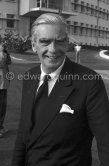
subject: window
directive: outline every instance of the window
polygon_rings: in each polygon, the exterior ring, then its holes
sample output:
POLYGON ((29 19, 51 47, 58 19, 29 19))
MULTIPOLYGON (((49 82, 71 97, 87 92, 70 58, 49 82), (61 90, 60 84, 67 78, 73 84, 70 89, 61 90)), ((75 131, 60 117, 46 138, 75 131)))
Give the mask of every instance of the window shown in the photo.
POLYGON ((7 14, 7 18, 12 19, 15 17, 14 14, 7 14))
POLYGON ((86 12, 87 14, 91 14, 91 8, 87 7, 86 8, 86 12))
POLYGON ((86 31, 85 33, 86 29, 84 26, 84 23, 81 23, 80 26, 80 35, 85 35, 86 31))
POLYGON ((15 26, 15 19, 14 21, 15 15, 13 14, 7 14, 7 20, 6 24, 7 28, 14 28, 15 26))
POLYGON ((86 7, 83 1, 81 1, 81 12, 84 13, 86 12, 86 7))
POLYGON ((78 0, 74 0, 74 3, 78 3, 78 0))
POLYGON ((92 29, 90 27, 89 32, 89 36, 92 36, 92 29))
POLYGON ((48 4, 47 5, 47 0, 42 0, 42 7, 43 7, 47 8, 48 4))
POLYGON ((85 2, 83 1, 81 1, 81 5, 84 5, 85 2))
POLYGON ((77 26, 78 24, 78 22, 74 22, 74 26, 77 26))
POLYGON ((84 35, 84 27, 80 27, 80 35, 84 35))
POLYGON ((90 29, 86 28, 86 35, 88 35, 88 30, 90 29))
POLYGON ((70 25, 70 21, 69 20, 66 21, 68 25, 69 23, 70 25))
POLYGON ((15 2, 15 0, 5 0, 11 2, 15 2))
POLYGON ((7 20, 7 28, 14 28, 14 20, 7 20))
POLYGON ((37 7, 41 7, 41 0, 37 0, 36 2, 37 4, 36 5, 37 7))
POLYGON ((86 24, 86 27, 89 27, 89 24, 86 24))
POLYGON ((49 3, 49 8, 55 9, 59 9, 60 8, 59 3, 58 5, 56 0, 50 0, 49 3))
POLYGON ((81 23, 81 27, 85 26, 84 25, 84 23, 81 23))
POLYGON ((74 22, 74 34, 77 34, 78 32, 78 22, 74 22))
POLYGON ((76 4, 74 4, 74 11, 78 11, 78 5, 76 4))
POLYGON ((41 8, 41 7, 48 8, 54 8, 52 9, 56 8, 60 8, 59 7, 58 5, 55 4, 57 4, 56 0, 49 0, 51 1, 45 0, 36 0, 36 7, 41 8))

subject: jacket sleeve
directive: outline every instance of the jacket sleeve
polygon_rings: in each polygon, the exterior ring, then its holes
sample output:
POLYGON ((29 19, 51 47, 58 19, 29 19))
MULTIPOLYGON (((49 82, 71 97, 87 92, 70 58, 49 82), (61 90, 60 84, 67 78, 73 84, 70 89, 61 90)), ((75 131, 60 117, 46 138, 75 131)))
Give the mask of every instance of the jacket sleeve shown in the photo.
POLYGON ((4 54, 5 52, 7 56, 6 60, 6 64, 9 65, 11 64, 11 59, 10 54, 6 51, 8 50, 4 50, 4 54))
MULTIPOLYGON (((24 166, 25 164, 25 155, 26 153, 25 154, 26 150, 26 144, 23 138, 23 131, 24 133, 23 129, 22 124, 23 126, 22 119, 22 113, 23 111, 21 107, 21 116, 18 130, 16 140, 14 149, 13 154, 12 162, 12 166, 24 166)), ((23 93, 25 93, 24 84, 23 82, 22 95, 22 101, 21 106, 23 103, 23 93)))
POLYGON ((101 78, 99 76, 99 79, 91 82, 91 85, 88 92, 87 103, 87 113, 89 125, 91 129, 91 130, 95 137, 97 142, 98 153, 100 162, 100 166, 108 166, 109 164, 109 102, 107 94, 105 88, 104 84, 101 78))

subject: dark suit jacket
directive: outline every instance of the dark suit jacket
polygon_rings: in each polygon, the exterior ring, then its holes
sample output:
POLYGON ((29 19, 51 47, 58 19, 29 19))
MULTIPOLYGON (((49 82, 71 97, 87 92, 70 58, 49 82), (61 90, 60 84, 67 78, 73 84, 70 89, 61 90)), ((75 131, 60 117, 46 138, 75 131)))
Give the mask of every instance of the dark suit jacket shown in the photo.
POLYGON ((64 66, 61 72, 60 79, 58 79, 45 105, 42 104, 41 108, 43 111, 36 124, 36 125, 31 132, 32 121, 31 118, 33 104, 36 91, 38 84, 38 79, 34 79, 40 75, 40 68, 36 67, 27 72, 31 78, 27 80, 24 80, 23 84, 22 99, 22 110, 21 115, 20 126, 17 137, 12 165, 13 166, 91 166, 91 148, 93 136, 96 136, 97 142, 101 164, 101 166, 109 166, 109 103, 108 99, 103 82, 100 77, 98 78, 95 72, 87 68, 73 62, 71 62, 67 57, 64 66), (69 113, 60 113, 60 110, 63 104, 67 104, 74 112, 73 114, 69 113))

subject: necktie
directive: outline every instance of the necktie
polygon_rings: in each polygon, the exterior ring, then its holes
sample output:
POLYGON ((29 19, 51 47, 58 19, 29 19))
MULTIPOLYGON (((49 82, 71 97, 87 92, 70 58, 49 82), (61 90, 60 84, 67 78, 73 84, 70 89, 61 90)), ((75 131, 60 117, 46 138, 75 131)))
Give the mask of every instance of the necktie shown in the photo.
POLYGON ((34 128, 34 125, 37 121, 40 115, 42 108, 46 103, 48 96, 48 81, 50 80, 50 76, 49 75, 45 75, 43 84, 40 86, 38 92, 37 92, 33 108, 33 113, 32 118, 33 126, 34 128))
POLYGON ((39 99, 42 95, 48 97, 48 81, 50 80, 50 76, 49 75, 45 75, 44 77, 44 81, 42 85, 40 86, 38 91, 36 95, 36 99, 37 97, 39 99))

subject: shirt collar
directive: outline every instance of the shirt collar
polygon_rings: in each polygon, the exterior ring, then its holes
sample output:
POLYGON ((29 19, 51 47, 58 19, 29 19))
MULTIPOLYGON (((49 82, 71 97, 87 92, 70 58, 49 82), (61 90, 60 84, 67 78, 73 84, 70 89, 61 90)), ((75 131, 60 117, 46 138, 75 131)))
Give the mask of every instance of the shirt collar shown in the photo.
MULTIPOLYGON (((53 72, 49 74, 52 80, 53 79, 58 78, 59 75, 62 69, 65 62, 66 57, 65 57, 61 65, 58 69, 53 72)), ((42 81, 45 75, 47 75, 42 68, 42 63, 40 67, 41 68, 41 72, 40 81, 42 81)))

